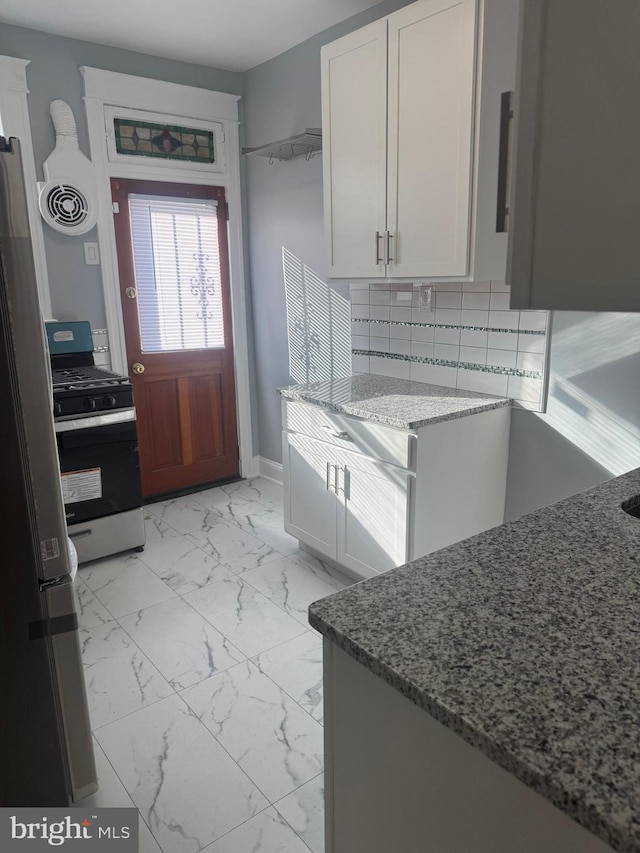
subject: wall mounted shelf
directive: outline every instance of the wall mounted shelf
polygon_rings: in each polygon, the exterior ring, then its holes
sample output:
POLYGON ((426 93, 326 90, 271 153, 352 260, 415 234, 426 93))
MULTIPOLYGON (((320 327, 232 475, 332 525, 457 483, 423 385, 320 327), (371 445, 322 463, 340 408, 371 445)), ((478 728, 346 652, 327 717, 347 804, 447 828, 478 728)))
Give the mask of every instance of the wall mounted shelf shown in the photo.
POLYGON ((269 162, 280 161, 288 161, 303 156, 309 161, 316 153, 322 150, 322 133, 321 128, 306 128, 304 132, 266 145, 242 149, 243 155, 252 155, 270 158, 269 162))

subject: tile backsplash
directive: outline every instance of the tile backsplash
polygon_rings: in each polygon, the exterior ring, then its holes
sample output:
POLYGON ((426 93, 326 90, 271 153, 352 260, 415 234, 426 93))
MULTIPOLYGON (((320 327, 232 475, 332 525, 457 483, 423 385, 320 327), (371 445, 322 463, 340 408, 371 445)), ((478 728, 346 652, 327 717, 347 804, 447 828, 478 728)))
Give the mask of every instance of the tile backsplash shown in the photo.
POLYGON ((543 405, 546 341, 549 313, 542 311, 517 311, 509 309, 509 289, 503 281, 427 283, 434 287, 431 310, 421 310, 418 284, 399 284, 358 282, 351 284, 352 351, 353 371, 374 373, 510 397, 528 409, 539 410, 543 405))

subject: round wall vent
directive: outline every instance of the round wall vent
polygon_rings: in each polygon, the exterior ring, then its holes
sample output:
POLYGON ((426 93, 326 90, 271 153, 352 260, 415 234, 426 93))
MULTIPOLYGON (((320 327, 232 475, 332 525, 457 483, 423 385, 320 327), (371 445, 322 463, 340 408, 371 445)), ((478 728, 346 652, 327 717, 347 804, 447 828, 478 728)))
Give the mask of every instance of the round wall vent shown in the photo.
POLYGON ((96 218, 95 214, 91 209, 86 194, 76 186, 66 182, 49 181, 45 183, 41 190, 39 200, 41 213, 46 222, 57 231, 68 234, 79 234, 86 233, 94 226, 96 218))

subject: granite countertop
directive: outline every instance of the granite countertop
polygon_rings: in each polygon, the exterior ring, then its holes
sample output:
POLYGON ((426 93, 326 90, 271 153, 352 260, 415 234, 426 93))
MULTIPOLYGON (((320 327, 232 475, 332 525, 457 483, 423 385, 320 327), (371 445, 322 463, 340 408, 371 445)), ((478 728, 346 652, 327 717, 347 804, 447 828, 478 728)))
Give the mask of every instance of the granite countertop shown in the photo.
POLYGON ((640 851, 640 520, 622 511, 620 503, 640 493, 639 469, 585 492, 427 556, 310 605, 310 624, 374 673, 617 850, 640 851))
POLYGON ((359 374, 350 377, 316 383, 297 385, 279 389, 279 393, 286 398, 315 404, 333 411, 401 428, 413 430, 423 426, 510 405, 512 400, 475 392, 458 390, 430 384, 372 374, 359 374))

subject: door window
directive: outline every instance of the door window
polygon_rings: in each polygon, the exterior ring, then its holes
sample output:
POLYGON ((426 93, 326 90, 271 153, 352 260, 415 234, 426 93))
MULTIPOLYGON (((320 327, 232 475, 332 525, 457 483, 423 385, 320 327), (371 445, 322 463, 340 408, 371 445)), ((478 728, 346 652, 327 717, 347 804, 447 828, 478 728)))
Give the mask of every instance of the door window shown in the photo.
POLYGON ((201 200, 129 195, 132 246, 142 353, 223 348, 225 344, 217 204, 215 200, 201 200))

